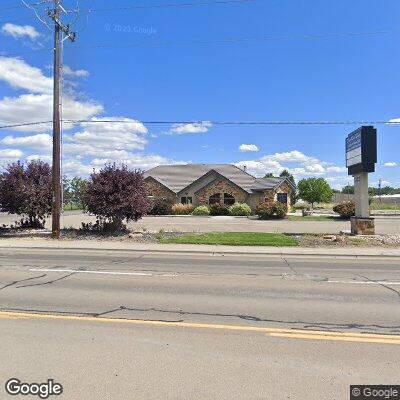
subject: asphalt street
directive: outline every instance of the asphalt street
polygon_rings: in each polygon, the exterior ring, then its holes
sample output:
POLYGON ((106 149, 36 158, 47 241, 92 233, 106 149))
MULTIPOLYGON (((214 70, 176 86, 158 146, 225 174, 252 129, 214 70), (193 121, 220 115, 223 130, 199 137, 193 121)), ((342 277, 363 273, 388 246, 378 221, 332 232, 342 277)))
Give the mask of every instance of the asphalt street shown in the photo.
POLYGON ((398 363, 400 355, 400 262, 395 260, 375 258, 359 260, 353 259, 247 256, 133 253, 127 251, 19 249, 0 249, 0 329, 1 335, 0 398, 14 398, 4 392, 4 382, 14 376, 25 382, 44 382, 50 377, 63 385, 64 391, 60 398, 71 399, 340 399, 349 399, 349 384, 399 384, 398 363))

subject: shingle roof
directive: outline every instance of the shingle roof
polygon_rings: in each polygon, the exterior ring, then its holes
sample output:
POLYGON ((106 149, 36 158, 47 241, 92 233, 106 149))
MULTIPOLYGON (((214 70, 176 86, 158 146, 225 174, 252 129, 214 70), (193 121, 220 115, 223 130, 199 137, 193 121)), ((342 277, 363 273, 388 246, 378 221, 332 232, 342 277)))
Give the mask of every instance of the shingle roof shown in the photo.
POLYGON ((225 164, 188 164, 184 165, 161 165, 144 172, 144 177, 152 177, 176 193, 179 192, 198 179, 207 173, 213 170, 247 191, 251 191, 251 186, 255 179, 254 177, 233 165, 225 164))
POLYGON ((251 188, 251 189, 256 190, 268 189, 277 187, 278 186, 285 181, 285 177, 269 177, 267 178, 259 178, 255 179, 251 188))
POLYGON ((187 164, 185 165, 161 165, 144 172, 145 177, 152 177, 174 192, 178 193, 210 171, 215 171, 229 180, 250 194, 253 190, 257 190, 273 188, 284 182, 285 178, 262 178, 258 179, 234 165, 228 164, 187 164))

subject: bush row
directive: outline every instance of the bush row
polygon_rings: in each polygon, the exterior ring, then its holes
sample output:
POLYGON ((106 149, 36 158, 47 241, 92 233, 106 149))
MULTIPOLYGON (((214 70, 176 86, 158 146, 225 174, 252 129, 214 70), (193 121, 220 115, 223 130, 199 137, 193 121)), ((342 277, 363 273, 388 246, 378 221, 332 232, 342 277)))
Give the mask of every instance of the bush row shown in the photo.
POLYGON ((221 216, 225 215, 240 216, 247 216, 251 215, 251 209, 246 203, 236 203, 230 207, 222 204, 202 205, 195 207, 189 204, 173 204, 170 200, 158 198, 154 198, 151 203, 147 214, 152 215, 202 215, 221 216))

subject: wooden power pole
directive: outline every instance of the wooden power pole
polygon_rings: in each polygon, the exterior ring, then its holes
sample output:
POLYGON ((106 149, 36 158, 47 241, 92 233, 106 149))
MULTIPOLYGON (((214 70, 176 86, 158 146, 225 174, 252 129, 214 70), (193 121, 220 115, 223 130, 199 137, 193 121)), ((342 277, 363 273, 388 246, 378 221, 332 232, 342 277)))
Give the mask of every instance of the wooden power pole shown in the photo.
POLYGON ((67 38, 73 42, 75 39, 75 33, 71 32, 69 26, 62 23, 60 18, 61 12, 66 12, 60 3, 60 0, 54 0, 55 4, 54 10, 47 10, 49 16, 54 22, 54 76, 53 99, 53 148, 52 171, 52 234, 53 238, 60 238, 60 222, 62 194, 61 175, 61 94, 62 56, 61 52, 62 48, 61 44, 63 40, 67 38))

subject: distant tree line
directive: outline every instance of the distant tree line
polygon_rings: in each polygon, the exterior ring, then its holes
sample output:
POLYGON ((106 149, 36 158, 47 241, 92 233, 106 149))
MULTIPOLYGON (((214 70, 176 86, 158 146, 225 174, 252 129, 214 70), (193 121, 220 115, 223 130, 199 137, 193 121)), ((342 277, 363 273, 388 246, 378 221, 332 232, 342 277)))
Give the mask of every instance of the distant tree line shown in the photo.
MULTIPOLYGON (((380 188, 373 187, 369 187, 368 191, 370 196, 387 195, 400 194, 400 188, 396 188, 389 186, 385 186, 380 188)), ((347 185, 342 188, 341 193, 348 194, 354 194, 354 185, 347 185)))

